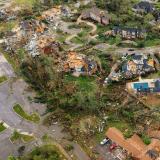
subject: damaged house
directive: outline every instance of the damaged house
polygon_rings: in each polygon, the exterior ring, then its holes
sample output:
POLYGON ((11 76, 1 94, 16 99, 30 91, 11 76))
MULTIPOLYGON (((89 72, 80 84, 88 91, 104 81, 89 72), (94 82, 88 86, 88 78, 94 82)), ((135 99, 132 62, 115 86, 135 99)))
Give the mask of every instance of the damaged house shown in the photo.
POLYGON ((55 7, 46 11, 45 10, 42 14, 42 18, 45 19, 50 22, 54 22, 55 21, 55 17, 56 19, 60 14, 61 16, 61 6, 56 6, 58 7, 55 7))
POLYGON ((38 20, 33 19, 29 20, 25 20, 21 22, 13 28, 11 32, 13 34, 7 37, 6 36, 5 44, 8 51, 11 50, 15 50, 22 46, 26 48, 27 51, 31 51, 31 55, 37 55, 36 50, 37 50, 36 45, 37 47, 37 42, 36 42, 38 38, 39 37, 48 29, 46 25, 40 21, 38 20))
POLYGON ((52 37, 48 36, 44 36, 46 35, 39 37, 38 42, 38 46, 40 50, 41 53, 48 55, 58 54, 58 53, 60 50, 60 44, 58 42, 54 41, 54 39, 52 37))
POLYGON ((23 32, 24 36, 30 36, 35 33, 38 33, 36 34, 40 33, 40 34, 44 32, 44 31, 48 29, 46 25, 40 21, 38 20, 30 19, 32 20, 26 20, 21 22, 20 25, 21 29, 23 32))
POLYGON ((92 59, 83 54, 79 54, 75 52, 69 52, 67 56, 67 58, 64 64, 64 68, 63 66, 65 72, 72 72, 74 76, 87 75, 91 75, 96 73, 97 69, 97 63, 92 59))
POLYGON ((141 29, 133 28, 127 28, 115 27, 110 31, 108 31, 104 34, 107 36, 114 36, 114 37, 118 35, 119 35, 124 39, 130 40, 137 39, 144 39, 146 36, 146 31, 141 29))
POLYGON ((126 79, 131 78, 135 76, 142 75, 146 75, 144 74, 150 73, 155 71, 155 62, 153 58, 149 55, 148 56, 143 54, 138 53, 134 53, 132 54, 127 56, 126 59, 122 65, 122 66, 121 70, 123 75, 126 79))
POLYGON ((25 46, 27 47, 25 47, 29 54, 33 56, 33 57, 37 56, 41 54, 51 55, 55 55, 54 56, 58 54, 60 49, 60 44, 58 42, 54 41, 54 39, 50 36, 45 35, 39 36, 36 35, 38 34, 34 34, 27 45, 25 46))
POLYGON ((93 8, 85 10, 82 12, 81 17, 83 20, 91 20, 99 23, 104 25, 108 25, 109 23, 109 16, 107 12, 99 9, 97 7, 93 7, 93 8))
POLYGON ((139 53, 133 53, 128 55, 128 54, 122 57, 122 61, 118 63, 118 62, 113 66, 111 72, 107 78, 105 79, 105 83, 111 82, 114 81, 119 81, 123 79, 130 79, 141 75, 145 75, 154 72, 156 70, 155 65, 155 59, 152 58, 151 55, 147 55, 139 53), (115 68, 113 67, 116 66, 115 68))

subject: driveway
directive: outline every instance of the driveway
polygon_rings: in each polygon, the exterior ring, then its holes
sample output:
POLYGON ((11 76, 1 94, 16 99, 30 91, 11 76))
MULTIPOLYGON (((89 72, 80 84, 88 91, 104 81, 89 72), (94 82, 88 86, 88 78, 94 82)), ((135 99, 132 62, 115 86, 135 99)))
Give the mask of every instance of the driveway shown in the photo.
POLYGON ((8 63, 2 54, 0 54, 0 76, 2 76, 6 75, 8 77, 14 77, 15 75, 10 64, 8 63))
POLYGON ((99 160, 119 160, 116 158, 115 157, 109 150, 109 145, 103 145, 105 146, 97 145, 95 149, 96 149, 96 150, 99 155, 99 160))

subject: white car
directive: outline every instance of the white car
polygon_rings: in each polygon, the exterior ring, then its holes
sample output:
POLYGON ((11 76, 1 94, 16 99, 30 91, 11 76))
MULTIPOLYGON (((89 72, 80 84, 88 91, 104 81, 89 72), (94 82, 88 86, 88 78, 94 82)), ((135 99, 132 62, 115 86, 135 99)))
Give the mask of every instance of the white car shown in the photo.
POLYGON ((104 139, 99 143, 102 145, 104 145, 109 142, 110 139, 106 138, 104 139))

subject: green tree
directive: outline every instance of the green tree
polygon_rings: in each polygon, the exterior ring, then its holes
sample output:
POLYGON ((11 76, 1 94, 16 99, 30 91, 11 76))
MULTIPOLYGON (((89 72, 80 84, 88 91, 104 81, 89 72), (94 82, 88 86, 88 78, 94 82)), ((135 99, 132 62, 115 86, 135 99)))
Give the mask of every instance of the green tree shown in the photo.
POLYGON ((12 156, 9 156, 7 160, 16 160, 18 159, 12 156))
POLYGON ((112 11, 120 13, 126 13, 130 10, 131 6, 131 4, 130 0, 106 0, 106 5, 109 10, 112 11))

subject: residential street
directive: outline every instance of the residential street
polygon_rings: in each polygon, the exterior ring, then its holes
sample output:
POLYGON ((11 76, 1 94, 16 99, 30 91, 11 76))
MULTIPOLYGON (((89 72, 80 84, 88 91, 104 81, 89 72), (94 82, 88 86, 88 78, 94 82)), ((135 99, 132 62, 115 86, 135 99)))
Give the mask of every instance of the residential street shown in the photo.
POLYGON ((118 55, 122 55, 129 52, 139 52, 144 54, 149 53, 159 53, 160 49, 160 46, 149 47, 141 48, 134 48, 133 47, 134 51, 127 51, 131 48, 123 48, 117 47, 113 45, 111 45, 104 43, 100 43, 102 44, 99 44, 95 46, 94 45, 94 49, 101 50, 99 51, 107 52, 108 54, 112 53, 118 55))

